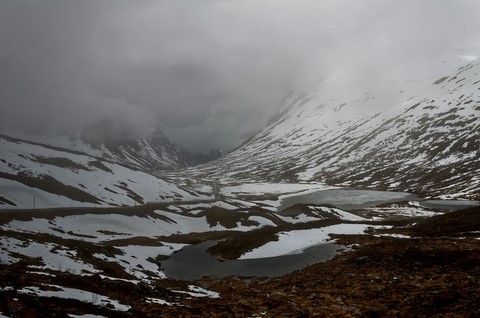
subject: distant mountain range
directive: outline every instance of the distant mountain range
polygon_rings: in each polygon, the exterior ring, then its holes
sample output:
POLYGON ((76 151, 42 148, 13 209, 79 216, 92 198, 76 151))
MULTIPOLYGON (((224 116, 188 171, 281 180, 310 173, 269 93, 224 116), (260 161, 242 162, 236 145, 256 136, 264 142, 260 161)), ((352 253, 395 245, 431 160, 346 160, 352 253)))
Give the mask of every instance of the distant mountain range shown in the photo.
POLYGON ((476 59, 451 74, 432 80, 428 83, 407 82, 404 87, 399 87, 398 101, 391 107, 378 108, 375 93, 366 92, 354 97, 348 87, 344 87, 345 95, 339 94, 339 87, 325 87, 311 94, 295 94, 285 99, 281 112, 267 127, 236 150, 216 161, 187 170, 186 175, 203 179, 208 178, 222 182, 240 180, 253 182, 264 181, 318 181, 333 185, 399 191, 409 191, 428 196, 459 198, 480 198, 480 60, 476 59))

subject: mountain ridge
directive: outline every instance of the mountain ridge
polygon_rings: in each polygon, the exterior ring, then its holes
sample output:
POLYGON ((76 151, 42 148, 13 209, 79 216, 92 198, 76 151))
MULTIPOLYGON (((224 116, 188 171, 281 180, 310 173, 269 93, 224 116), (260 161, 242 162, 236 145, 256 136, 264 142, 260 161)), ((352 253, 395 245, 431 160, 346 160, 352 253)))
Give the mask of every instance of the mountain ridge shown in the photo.
POLYGON ((227 182, 228 178, 254 182, 261 181, 320 182, 335 185, 398 191, 409 191, 428 196, 472 199, 480 197, 480 165, 479 160, 480 138, 480 60, 477 59, 460 68, 454 73, 413 89, 414 95, 404 88, 399 88, 403 100, 387 110, 379 111, 370 105, 375 102, 375 95, 368 92, 362 96, 348 97, 329 96, 321 91, 305 96, 295 95, 287 98, 278 116, 272 123, 237 150, 212 163, 208 163, 197 168, 187 169, 187 173, 199 178, 209 178, 227 182), (359 111, 364 108, 373 109, 364 115, 359 111))
POLYGON ((0 206, 16 208, 41 208, 73 206, 80 207, 133 205, 142 204, 147 202, 172 201, 176 199, 191 200, 202 199, 202 194, 186 189, 142 171, 133 169, 115 162, 109 161, 80 152, 54 147, 36 142, 31 142, 6 136, 0 136, 0 150, 2 154, 0 161, 0 206))

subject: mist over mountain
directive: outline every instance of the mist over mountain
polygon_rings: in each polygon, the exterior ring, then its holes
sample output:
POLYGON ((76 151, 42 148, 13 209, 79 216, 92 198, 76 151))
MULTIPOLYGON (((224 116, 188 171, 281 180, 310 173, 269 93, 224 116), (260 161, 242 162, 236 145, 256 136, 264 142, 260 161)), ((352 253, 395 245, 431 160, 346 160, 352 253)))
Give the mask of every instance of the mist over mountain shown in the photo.
MULTIPOLYGON (((403 81, 425 75, 440 65, 444 56, 469 56, 480 44, 478 37, 480 4, 475 1, 358 1, 268 0, 261 3, 252 0, 240 1, 207 0, 200 3, 189 1, 134 2, 129 1, 101 2, 89 0, 74 3, 55 0, 49 0, 36 3, 26 0, 0 2, 0 126, 3 133, 15 129, 37 134, 49 135, 58 130, 78 129, 101 118, 127 123, 129 133, 147 136, 149 127, 160 127, 177 146, 188 151, 207 153, 212 150, 233 149, 262 128, 277 111, 283 97, 289 92, 310 92, 326 81, 342 79, 338 94, 352 94, 352 89, 376 92, 380 107, 389 107, 397 97, 398 87, 403 81)), ((125 138, 123 128, 107 138, 125 138)))
MULTIPOLYGON (((337 83, 333 82, 310 94, 293 94, 285 99, 281 111, 267 127, 236 150, 217 161, 188 170, 187 174, 224 183, 240 180, 244 182, 284 182, 315 181, 340 186, 349 186, 382 190, 415 192, 423 195, 456 198, 480 198, 480 162, 478 157, 480 149, 480 61, 478 57, 449 74, 431 80, 415 81, 406 81, 398 87, 398 101, 391 99, 392 106, 385 109, 374 105, 378 103, 376 91, 344 95, 337 93, 337 83)), ((448 62, 456 64, 458 60, 454 59, 448 62)))
POLYGON ((480 0, 180 0, 131 1, 0 0, 0 317, 480 317, 480 111, 480 0))

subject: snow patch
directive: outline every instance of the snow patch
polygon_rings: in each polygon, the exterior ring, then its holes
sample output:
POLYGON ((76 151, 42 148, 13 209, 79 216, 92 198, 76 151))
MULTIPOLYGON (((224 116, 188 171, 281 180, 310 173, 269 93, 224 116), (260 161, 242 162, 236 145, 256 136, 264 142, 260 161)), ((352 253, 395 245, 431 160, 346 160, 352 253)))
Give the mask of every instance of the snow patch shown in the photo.
POLYGON ((22 288, 17 292, 25 294, 34 295, 41 297, 54 297, 66 299, 72 299, 91 304, 103 307, 108 306, 112 306, 114 310, 121 311, 127 311, 132 308, 127 305, 121 305, 118 301, 110 299, 109 297, 94 293, 78 289, 62 287, 63 286, 45 284, 44 286, 48 286, 57 290, 43 290, 35 286, 22 288))
POLYGON ((180 293, 182 293, 190 295, 191 297, 200 298, 206 297, 211 298, 220 298, 220 294, 216 292, 210 291, 198 286, 193 285, 189 285, 188 288, 191 291, 183 291, 175 290, 175 292, 180 293))
POLYGON ((251 259, 272 257, 290 254, 299 254, 309 247, 325 243, 330 240, 329 234, 363 234, 368 228, 382 228, 382 227, 363 224, 339 224, 321 228, 283 232, 278 233, 278 240, 269 242, 266 244, 242 255, 239 259, 251 259))

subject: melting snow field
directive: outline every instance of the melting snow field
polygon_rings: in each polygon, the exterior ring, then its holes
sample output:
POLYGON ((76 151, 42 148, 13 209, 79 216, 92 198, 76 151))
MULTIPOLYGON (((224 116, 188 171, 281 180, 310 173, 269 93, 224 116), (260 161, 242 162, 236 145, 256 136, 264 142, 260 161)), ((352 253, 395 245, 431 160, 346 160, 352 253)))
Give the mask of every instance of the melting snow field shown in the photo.
POLYGON ((272 241, 262 246, 242 255, 239 259, 251 259, 272 257, 290 254, 298 254, 303 252, 307 248, 316 245, 324 243, 330 240, 329 234, 363 234, 368 229, 374 227, 370 225, 360 224, 339 224, 322 228, 318 228, 305 230, 300 230, 284 232, 279 232, 277 241, 272 241))
POLYGON ((19 140, 15 141, 0 138, 0 150, 2 157, 0 163, 0 172, 8 176, 0 178, 0 194, 15 205, 8 204, 6 208, 32 208, 35 194, 35 208, 68 207, 73 206, 78 207, 104 205, 127 205, 132 206, 142 202, 165 202, 180 198, 184 200, 208 199, 208 196, 201 196, 181 188, 174 184, 144 172, 106 161, 101 161, 97 158, 82 154, 55 149, 19 140), (38 184, 24 181, 20 175, 24 175, 33 180, 37 180, 38 184), (38 183, 46 187, 43 191, 38 183), (73 191, 77 196, 68 193, 73 191), (49 182, 54 184, 48 186, 49 182))
POLYGON ((68 299, 72 299, 91 304, 103 307, 106 306, 112 306, 115 310, 120 311, 128 311, 131 307, 127 305, 121 305, 118 301, 110 299, 109 297, 86 291, 72 288, 68 288, 56 285, 45 285, 45 286, 55 290, 43 290, 36 286, 30 287, 25 287, 18 291, 20 293, 35 295, 41 297, 54 297, 68 299))
POLYGON ((210 298, 220 298, 220 294, 219 293, 208 290, 205 289, 198 286, 193 285, 189 285, 188 287, 189 291, 182 291, 176 290, 175 292, 188 294, 192 297, 201 298, 205 297, 210 298))
MULTIPOLYGON (((196 232, 225 231, 229 230, 244 231, 249 231, 259 226, 238 226, 232 229, 227 228, 219 224, 212 226, 208 223, 205 216, 186 215, 158 210, 154 212, 160 217, 158 218, 148 216, 142 217, 117 214, 87 214, 62 217, 56 217, 51 220, 40 218, 34 218, 29 221, 12 221, 6 225, 0 227, 3 230, 9 230, 23 232, 45 233, 68 239, 78 239, 79 235, 88 237, 88 241, 95 242, 102 242, 117 239, 123 239, 140 236, 152 237, 163 236, 168 236, 174 234, 186 234, 196 232)), ((270 222, 264 218, 255 218, 253 215, 252 218, 258 220, 260 224, 269 224, 270 222)))
POLYGON ((94 256, 105 261, 115 262, 124 267, 126 272, 133 275, 139 279, 148 279, 152 274, 146 274, 145 271, 156 274, 160 278, 166 278, 165 274, 159 268, 157 264, 151 261, 155 259, 159 256, 168 256, 186 246, 188 244, 163 243, 163 246, 149 246, 131 245, 119 247, 123 254, 115 257, 108 257, 103 254, 94 254, 94 256))
MULTIPOLYGON (((158 218, 147 216, 143 217, 114 214, 87 214, 62 217, 56 217, 52 219, 37 218, 27 221, 14 220, 0 227, 1 230, 28 233, 47 234, 66 239, 86 241, 96 244, 101 244, 113 240, 145 237, 153 239, 160 236, 169 236, 175 234, 182 234, 199 233, 215 231, 247 231, 267 225, 276 225, 266 218, 255 216, 249 216, 250 220, 258 223, 258 225, 246 226, 239 224, 233 228, 227 228, 220 224, 210 225, 205 216, 187 215, 157 210, 158 218)), ((39 267, 41 269, 58 270, 80 275, 100 272, 93 265, 85 263, 77 257, 77 252, 53 243, 46 243, 7 237, 0 237, 0 263, 11 264, 20 260, 12 255, 16 253, 30 257, 40 257, 44 265, 39 267)), ((122 253, 108 256, 101 253, 91 254, 100 260, 117 263, 123 267, 127 273, 131 274, 140 279, 147 279, 150 275, 145 272, 155 273, 160 279, 166 277, 154 260, 159 256, 168 256, 188 245, 179 243, 158 242, 162 246, 129 245, 116 247, 122 253)))
POLYGON ((18 254, 27 256, 33 258, 40 258, 45 265, 36 268, 42 269, 59 270, 69 272, 75 274, 95 273, 100 271, 95 269, 92 265, 84 263, 76 257, 76 251, 51 243, 42 243, 29 240, 20 241, 18 239, 6 237, 0 237, 1 248, 0 251, 0 263, 9 264, 19 261, 8 253, 13 252, 18 254))
MULTIPOLYGON (((243 254, 239 260, 257 259, 302 253, 306 248, 330 242, 330 234, 361 234, 371 227, 377 227, 365 223, 385 220, 391 217, 429 217, 439 213, 422 206, 420 201, 411 201, 399 204, 393 202, 378 208, 364 208, 362 213, 357 211, 351 212, 336 207, 309 204, 300 209, 288 209, 280 212, 276 211, 284 199, 302 200, 306 194, 320 196, 336 195, 334 199, 346 199, 355 190, 334 188, 319 184, 276 184, 260 183, 225 186, 220 189, 224 196, 223 201, 190 203, 167 203, 163 208, 131 215, 131 211, 99 214, 89 211, 72 215, 39 216, 29 219, 17 220, 13 217, 11 221, 0 224, 0 230, 14 234, 0 237, 0 263, 11 264, 20 261, 21 255, 32 258, 38 258, 39 264, 30 268, 36 272, 50 275, 56 271, 67 272, 78 275, 104 274, 94 262, 110 262, 119 264, 126 274, 132 275, 131 279, 146 280, 166 277, 161 261, 191 244, 197 233, 217 232, 221 236, 228 232, 235 233, 241 239, 240 233, 288 224, 293 227, 299 224, 329 220, 340 224, 301 230, 285 230, 277 234, 278 240, 269 242, 243 254), (84 258, 77 246, 91 246, 91 258, 84 258), (274 195, 265 197, 270 200, 260 200, 264 194, 274 195), (254 200, 248 200, 250 194, 254 200), (109 246, 114 249, 105 249, 109 246)), ((393 198, 405 198, 409 194, 401 193, 365 191, 363 197, 389 201, 393 198)), ((151 303, 163 301, 151 299, 151 303)))

